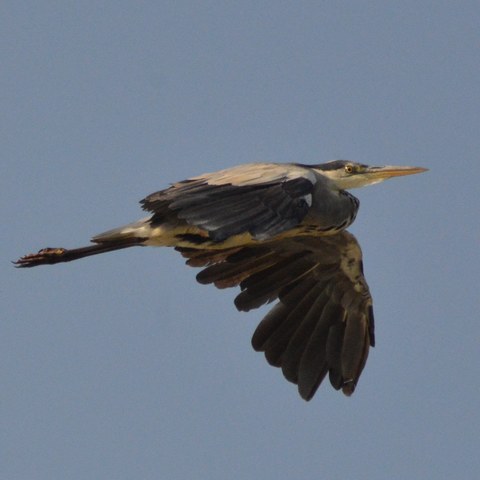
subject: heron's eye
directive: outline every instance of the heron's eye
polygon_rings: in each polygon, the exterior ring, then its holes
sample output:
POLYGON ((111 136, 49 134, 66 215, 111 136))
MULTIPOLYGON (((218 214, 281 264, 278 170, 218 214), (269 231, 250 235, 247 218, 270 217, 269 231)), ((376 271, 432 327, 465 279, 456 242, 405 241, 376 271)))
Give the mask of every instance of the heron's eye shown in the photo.
POLYGON ((351 165, 346 165, 345 167, 345 171, 348 175, 349 174, 353 173, 354 169, 355 168, 351 165))

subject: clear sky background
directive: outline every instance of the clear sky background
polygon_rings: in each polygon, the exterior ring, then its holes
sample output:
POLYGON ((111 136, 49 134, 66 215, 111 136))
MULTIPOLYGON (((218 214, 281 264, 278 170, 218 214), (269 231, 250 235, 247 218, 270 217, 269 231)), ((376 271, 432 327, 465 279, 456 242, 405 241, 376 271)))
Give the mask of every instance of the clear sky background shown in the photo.
POLYGON ((2 258, 0 270, 1 478, 6 480, 67 479, 408 479, 473 479, 479 472, 480 319, 479 315, 480 179, 480 6, 478 1, 344 1, 215 1, 70 2, 4 1, 0 5, 1 178, 2 258), (238 313, 232 303, 235 293, 197 284, 194 271, 173 250, 137 248, 54 267, 15 270, 9 261, 46 246, 84 246, 92 235, 144 216, 137 202, 146 195, 187 177, 251 161, 318 163, 339 158, 371 163, 428 166, 429 173, 403 178, 353 192, 361 199, 361 210, 351 230, 362 244, 367 278, 374 298, 378 346, 373 349, 355 394, 348 399, 325 383, 310 403, 250 346, 250 336, 266 310, 238 313))

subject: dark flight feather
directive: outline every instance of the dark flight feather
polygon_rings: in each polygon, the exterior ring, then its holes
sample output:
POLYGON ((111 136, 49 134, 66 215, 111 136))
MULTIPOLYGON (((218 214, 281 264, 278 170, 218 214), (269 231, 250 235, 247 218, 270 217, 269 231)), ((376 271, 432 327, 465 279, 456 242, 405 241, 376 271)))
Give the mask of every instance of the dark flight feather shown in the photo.
POLYGON ((285 377, 298 385, 300 395, 307 400, 312 398, 327 373, 334 388, 343 390, 349 396, 354 390, 367 359, 369 347, 374 345, 372 300, 363 275, 360 248, 354 236, 345 231, 331 236, 289 238, 216 252, 197 252, 193 249, 179 249, 191 265, 207 267, 196 276, 201 283, 213 283, 221 288, 239 285, 242 291, 234 301, 239 310, 250 310, 278 298, 278 302, 259 324, 252 338, 252 346, 257 351, 262 351, 270 364, 281 368, 285 377))

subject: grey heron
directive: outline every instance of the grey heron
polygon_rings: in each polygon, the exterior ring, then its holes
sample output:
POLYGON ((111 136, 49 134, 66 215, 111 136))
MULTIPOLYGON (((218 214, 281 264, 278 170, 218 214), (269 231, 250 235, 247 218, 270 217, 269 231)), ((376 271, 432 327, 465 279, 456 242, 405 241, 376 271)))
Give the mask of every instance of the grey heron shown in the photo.
POLYGON ((45 248, 34 254, 25 255, 15 262, 19 268, 70 261, 89 256, 134 246, 174 246, 187 260, 188 265, 205 268, 197 275, 198 282, 222 288, 240 286, 241 292, 235 299, 235 306, 243 312, 274 301, 279 301, 259 324, 252 338, 253 349, 263 352, 271 365, 280 367, 287 380, 297 384, 301 397, 310 401, 327 374, 333 387, 347 395, 353 393, 368 356, 369 348, 375 345, 372 299, 363 272, 361 249, 355 237, 345 230, 355 219, 360 202, 346 190, 377 183, 392 177, 421 173, 428 169, 417 167, 389 166, 371 166, 344 160, 337 160, 318 165, 266 163, 252 163, 190 178, 148 196, 141 201, 142 207, 151 214, 146 218, 95 236, 92 245, 75 249, 45 248))

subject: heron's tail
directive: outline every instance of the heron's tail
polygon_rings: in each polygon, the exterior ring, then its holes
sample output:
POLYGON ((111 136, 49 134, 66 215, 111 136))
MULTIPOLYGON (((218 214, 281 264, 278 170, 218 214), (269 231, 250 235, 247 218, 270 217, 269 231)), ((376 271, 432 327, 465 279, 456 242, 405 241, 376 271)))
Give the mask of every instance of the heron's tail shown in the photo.
POLYGON ((67 262, 90 256, 117 250, 142 245, 145 239, 136 237, 131 237, 112 240, 98 243, 87 246, 74 249, 56 248, 47 248, 41 249, 38 253, 28 254, 13 262, 15 266, 23 268, 26 267, 32 267, 40 265, 54 264, 58 263, 67 262))

